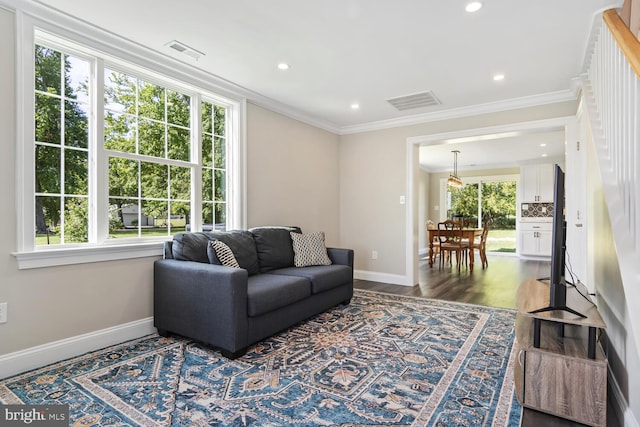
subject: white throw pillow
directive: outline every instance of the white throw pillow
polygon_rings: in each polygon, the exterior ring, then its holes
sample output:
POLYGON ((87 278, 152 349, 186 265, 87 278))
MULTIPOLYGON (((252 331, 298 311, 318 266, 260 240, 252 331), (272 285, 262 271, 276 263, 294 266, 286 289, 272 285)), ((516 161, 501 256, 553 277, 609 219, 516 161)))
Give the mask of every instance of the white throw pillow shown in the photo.
POLYGON ((324 232, 318 232, 306 234, 291 232, 290 234, 293 242, 294 258, 294 266, 299 267, 322 265, 331 265, 332 263, 328 256, 325 244, 325 237, 324 232))

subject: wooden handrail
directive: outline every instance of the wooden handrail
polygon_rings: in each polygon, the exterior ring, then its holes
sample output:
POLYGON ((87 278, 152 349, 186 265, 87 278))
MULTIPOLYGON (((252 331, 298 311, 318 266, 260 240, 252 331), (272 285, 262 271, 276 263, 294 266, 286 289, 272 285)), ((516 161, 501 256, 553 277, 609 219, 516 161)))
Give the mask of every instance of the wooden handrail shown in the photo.
POLYGON ((615 9, 608 9, 603 14, 603 19, 634 71, 637 77, 640 78, 640 41, 633 34, 624 22, 615 9))

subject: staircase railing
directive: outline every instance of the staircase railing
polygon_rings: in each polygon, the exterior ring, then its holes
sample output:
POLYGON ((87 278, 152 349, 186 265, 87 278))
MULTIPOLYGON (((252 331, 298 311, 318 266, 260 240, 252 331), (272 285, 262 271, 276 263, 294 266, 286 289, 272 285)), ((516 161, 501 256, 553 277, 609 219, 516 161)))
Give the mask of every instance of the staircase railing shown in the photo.
POLYGON ((640 216, 640 112, 640 44, 614 9, 603 12, 603 22, 607 25, 600 25, 600 30, 586 63, 586 72, 582 75, 583 96, 602 177, 603 188, 612 227, 626 299, 629 303, 627 307, 633 330, 626 332, 634 334, 636 347, 640 349, 640 313, 632 308, 633 302, 640 301, 640 216))

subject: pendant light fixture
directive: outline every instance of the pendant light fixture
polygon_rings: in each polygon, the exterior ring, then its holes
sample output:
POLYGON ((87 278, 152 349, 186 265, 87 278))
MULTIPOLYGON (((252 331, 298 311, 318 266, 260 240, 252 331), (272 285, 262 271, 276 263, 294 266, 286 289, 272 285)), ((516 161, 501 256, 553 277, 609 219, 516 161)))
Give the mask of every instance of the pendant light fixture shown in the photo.
POLYGON ((449 177, 447 183, 449 187, 452 187, 458 189, 462 188, 464 184, 457 174, 457 156, 460 151, 458 150, 453 150, 452 152, 454 155, 454 167, 453 172, 449 177))

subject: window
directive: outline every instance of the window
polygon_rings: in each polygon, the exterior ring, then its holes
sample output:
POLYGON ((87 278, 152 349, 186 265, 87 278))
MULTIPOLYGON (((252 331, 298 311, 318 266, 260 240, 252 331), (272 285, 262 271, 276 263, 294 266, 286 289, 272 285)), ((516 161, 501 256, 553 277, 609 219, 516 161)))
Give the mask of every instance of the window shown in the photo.
POLYGON ((88 158, 89 110, 87 88, 89 73, 89 62, 42 46, 35 46, 35 109, 34 113, 35 139, 35 236, 37 245, 50 244, 79 243, 88 241, 88 158))
POLYGON ((143 80, 124 73, 104 68, 104 148, 108 154, 109 174, 109 238, 135 237, 169 235, 184 230, 190 219, 191 207, 191 96, 143 80))
MULTIPOLYGON (((240 190, 235 188, 241 180, 239 138, 241 102, 198 86, 199 78, 167 76, 109 54, 105 54, 33 29, 34 38, 33 63, 22 62, 26 76, 32 69, 34 78, 24 81, 23 110, 24 131, 22 152, 25 196, 22 207, 18 261, 21 269, 42 264, 20 266, 23 259, 37 259, 37 253, 56 251, 87 249, 143 246, 166 239, 180 231, 237 228, 243 225, 240 190)), ((75 261, 51 261, 45 265, 69 264, 75 261)), ((102 260, 95 253, 87 261, 102 260)), ((125 254, 107 259, 129 258, 125 254)))

